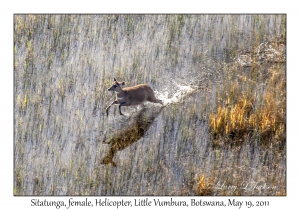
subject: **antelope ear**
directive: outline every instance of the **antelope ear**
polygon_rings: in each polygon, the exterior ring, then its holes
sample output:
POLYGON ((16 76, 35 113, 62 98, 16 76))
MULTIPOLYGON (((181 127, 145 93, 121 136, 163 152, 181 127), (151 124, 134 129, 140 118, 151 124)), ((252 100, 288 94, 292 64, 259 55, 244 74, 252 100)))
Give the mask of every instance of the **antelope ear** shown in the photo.
POLYGON ((125 82, 120 83, 123 85, 125 85, 125 82))
POLYGON ((115 79, 114 77, 114 81, 118 81, 115 79))

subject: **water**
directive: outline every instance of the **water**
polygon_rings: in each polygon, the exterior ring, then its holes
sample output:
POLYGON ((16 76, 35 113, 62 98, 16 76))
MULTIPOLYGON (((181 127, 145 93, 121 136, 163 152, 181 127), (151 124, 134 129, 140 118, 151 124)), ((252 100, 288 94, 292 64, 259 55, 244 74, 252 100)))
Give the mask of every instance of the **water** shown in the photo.
POLYGON ((257 190, 253 192, 242 190, 234 192, 213 189, 212 195, 275 195, 285 190, 286 167, 285 150, 279 151, 274 145, 274 150, 267 151, 256 142, 252 143, 246 142, 238 146, 213 147, 209 130, 208 115, 216 109, 220 81, 225 78, 223 71, 224 65, 232 65, 236 57, 250 51, 260 43, 273 39, 284 33, 284 16, 278 15, 15 15, 14 48, 15 64, 14 77, 14 112, 14 194, 19 195, 198 195, 198 177, 203 174, 207 179, 214 176, 214 186, 224 182, 228 185, 236 185, 242 182, 251 181, 278 185, 275 190, 257 190), (143 83, 149 84, 153 89, 157 97, 163 101, 164 106, 146 102, 146 108, 136 107, 123 107, 124 116, 120 116, 117 106, 111 107, 108 118, 104 109, 116 97, 107 90, 115 76, 118 81, 125 81, 127 87, 143 83))

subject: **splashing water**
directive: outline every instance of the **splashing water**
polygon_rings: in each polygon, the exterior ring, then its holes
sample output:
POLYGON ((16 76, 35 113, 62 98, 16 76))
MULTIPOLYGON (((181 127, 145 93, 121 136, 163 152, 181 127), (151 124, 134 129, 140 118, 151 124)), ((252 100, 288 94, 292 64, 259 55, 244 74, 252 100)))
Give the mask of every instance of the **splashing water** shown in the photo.
POLYGON ((163 106, 167 106, 173 104, 181 102, 187 97, 198 90, 200 88, 197 86, 187 86, 177 85, 176 91, 173 93, 168 92, 170 91, 163 91, 161 92, 155 91, 155 93, 159 99, 161 99, 163 103, 163 106))

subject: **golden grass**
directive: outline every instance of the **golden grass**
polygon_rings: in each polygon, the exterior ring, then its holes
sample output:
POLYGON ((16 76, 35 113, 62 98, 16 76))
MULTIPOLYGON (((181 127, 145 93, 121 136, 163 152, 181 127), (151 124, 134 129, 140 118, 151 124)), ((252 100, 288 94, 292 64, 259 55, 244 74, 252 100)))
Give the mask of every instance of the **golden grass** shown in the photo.
MULTIPOLYGON (((216 113, 209 114, 210 126, 214 139, 214 143, 219 144, 223 144, 224 137, 227 137, 235 142, 244 140, 253 137, 257 137, 263 143, 267 143, 271 141, 273 143, 283 143, 286 139, 286 88, 286 82, 285 73, 274 65, 269 68, 264 90, 261 94, 258 87, 246 90, 242 89, 243 82, 252 81, 251 77, 245 77, 241 80, 235 80, 232 84, 229 93, 222 94, 227 97, 227 103, 219 104, 216 113)), ((253 72, 256 69, 252 69, 253 72)))
POLYGON ((212 187, 214 182, 214 175, 212 175, 208 178, 205 177, 203 173, 200 177, 200 175, 197 175, 196 180, 196 194, 199 196, 211 196, 213 195, 213 191, 212 187))

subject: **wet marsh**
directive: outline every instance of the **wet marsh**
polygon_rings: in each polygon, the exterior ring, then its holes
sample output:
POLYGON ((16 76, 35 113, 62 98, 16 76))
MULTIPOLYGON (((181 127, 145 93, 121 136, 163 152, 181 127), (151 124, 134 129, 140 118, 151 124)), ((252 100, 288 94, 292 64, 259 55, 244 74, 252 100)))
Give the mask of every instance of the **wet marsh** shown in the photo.
POLYGON ((286 195, 286 190, 286 22, 286 15, 23 15, 14 15, 14 195, 286 195), (150 85, 158 98, 162 100, 164 105, 145 103, 146 107, 122 107, 123 117, 119 113, 118 106, 112 106, 107 117, 105 109, 115 98, 115 94, 107 91, 114 78, 126 82, 126 87, 144 83, 150 85), (254 184, 271 186, 263 189, 253 188, 254 184))

